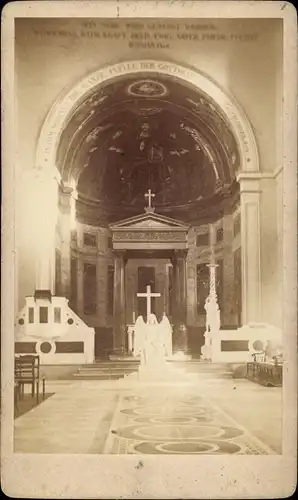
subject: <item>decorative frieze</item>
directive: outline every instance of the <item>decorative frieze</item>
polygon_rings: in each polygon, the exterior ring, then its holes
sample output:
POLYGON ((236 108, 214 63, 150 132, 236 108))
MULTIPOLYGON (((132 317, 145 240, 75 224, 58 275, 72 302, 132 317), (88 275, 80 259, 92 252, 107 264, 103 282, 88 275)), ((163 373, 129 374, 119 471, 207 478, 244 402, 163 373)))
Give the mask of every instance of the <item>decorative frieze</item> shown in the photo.
POLYGON ((135 231, 130 231, 132 232, 126 231, 128 232, 115 232, 113 236, 113 241, 123 241, 128 240, 139 241, 185 241, 185 232, 181 231, 182 232, 163 231, 165 232, 157 231, 152 232, 146 231, 147 232, 135 231))

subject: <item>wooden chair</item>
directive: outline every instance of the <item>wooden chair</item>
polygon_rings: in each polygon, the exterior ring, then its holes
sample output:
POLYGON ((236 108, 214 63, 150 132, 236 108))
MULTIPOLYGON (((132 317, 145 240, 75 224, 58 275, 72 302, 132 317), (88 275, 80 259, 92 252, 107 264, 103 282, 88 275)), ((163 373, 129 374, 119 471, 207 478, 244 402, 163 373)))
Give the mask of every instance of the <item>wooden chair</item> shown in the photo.
MULTIPOLYGON (((40 360, 39 356, 35 355, 21 355, 15 358, 15 381, 18 386, 18 390, 19 398, 24 398, 24 388, 26 384, 31 386, 31 394, 33 398, 36 394, 37 403, 39 402, 40 382, 41 379, 40 374, 40 360)), ((42 377, 43 400, 45 397, 45 379, 42 377)))

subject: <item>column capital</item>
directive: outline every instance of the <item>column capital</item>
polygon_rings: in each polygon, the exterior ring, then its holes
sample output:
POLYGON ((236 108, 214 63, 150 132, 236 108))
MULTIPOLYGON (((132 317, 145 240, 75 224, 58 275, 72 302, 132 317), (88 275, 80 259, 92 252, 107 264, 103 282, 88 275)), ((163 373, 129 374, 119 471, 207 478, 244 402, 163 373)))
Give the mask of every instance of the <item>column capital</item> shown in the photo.
POLYGON ((123 264, 125 267, 128 261, 127 251, 125 250, 117 250, 119 249, 113 251, 113 252, 116 259, 123 263, 123 264))
POLYGON ((62 210, 66 212, 70 212, 71 210, 71 202, 73 195, 73 191, 74 191, 72 187, 59 184, 59 206, 62 210))
POLYGON ((261 174, 255 173, 244 173, 242 172, 237 175, 237 181, 239 182, 240 186, 240 193, 259 193, 261 189, 260 188, 260 182, 262 178, 261 174))
POLYGON ((188 253, 188 249, 180 249, 178 250, 174 250, 174 254, 177 260, 186 259, 188 253))
POLYGON ((118 250, 113 250, 113 252, 114 256, 120 259, 124 259, 126 252, 126 250, 120 250, 116 249, 118 250))

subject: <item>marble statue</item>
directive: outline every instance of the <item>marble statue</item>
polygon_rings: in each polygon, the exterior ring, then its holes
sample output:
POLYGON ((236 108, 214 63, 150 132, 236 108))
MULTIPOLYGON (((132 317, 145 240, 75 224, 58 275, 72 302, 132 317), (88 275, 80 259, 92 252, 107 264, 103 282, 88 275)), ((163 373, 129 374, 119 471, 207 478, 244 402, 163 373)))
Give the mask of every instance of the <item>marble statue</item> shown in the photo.
POLYGON ((159 324, 156 317, 152 312, 148 317, 147 323, 145 323, 142 316, 138 317, 135 324, 135 336, 134 355, 136 356, 140 355, 141 366, 151 366, 165 363, 167 356, 171 355, 172 348, 171 327, 168 319, 165 315, 159 324))
POLYGON ((165 341, 166 351, 167 356, 172 356, 172 336, 173 330, 169 320, 165 313, 163 313, 163 316, 160 325, 164 332, 165 341))
POLYGON ((204 308, 206 312, 206 329, 204 334, 205 342, 201 349, 202 359, 209 361, 213 360, 212 359, 212 336, 215 334, 219 334, 220 328, 220 312, 216 297, 215 295, 209 295, 206 300, 204 308))
POLYGON ((143 348, 146 331, 145 333, 145 327, 146 325, 144 321, 143 316, 138 316, 134 326, 134 336, 133 355, 136 357, 141 355, 143 348))
POLYGON ((206 331, 209 332, 214 333, 219 332, 220 328, 220 312, 216 297, 214 296, 209 296, 206 300, 204 308, 205 308, 206 312, 206 331))

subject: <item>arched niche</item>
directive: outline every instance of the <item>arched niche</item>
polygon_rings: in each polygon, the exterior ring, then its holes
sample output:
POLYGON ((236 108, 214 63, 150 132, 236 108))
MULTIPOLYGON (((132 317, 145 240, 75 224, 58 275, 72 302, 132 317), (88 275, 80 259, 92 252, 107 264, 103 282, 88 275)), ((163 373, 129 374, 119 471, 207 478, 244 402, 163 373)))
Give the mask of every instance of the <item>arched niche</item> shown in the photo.
POLYGON ((209 77, 195 69, 180 65, 173 62, 150 60, 132 60, 103 67, 83 78, 68 90, 63 92, 53 104, 42 126, 37 145, 35 168, 41 171, 48 171, 56 166, 56 154, 61 134, 66 124, 79 103, 88 95, 102 84, 117 77, 134 74, 148 73, 172 76, 196 87, 209 96, 221 109, 230 125, 238 145, 240 156, 240 172, 259 172, 259 163, 256 142, 251 126, 244 112, 234 98, 209 77))

